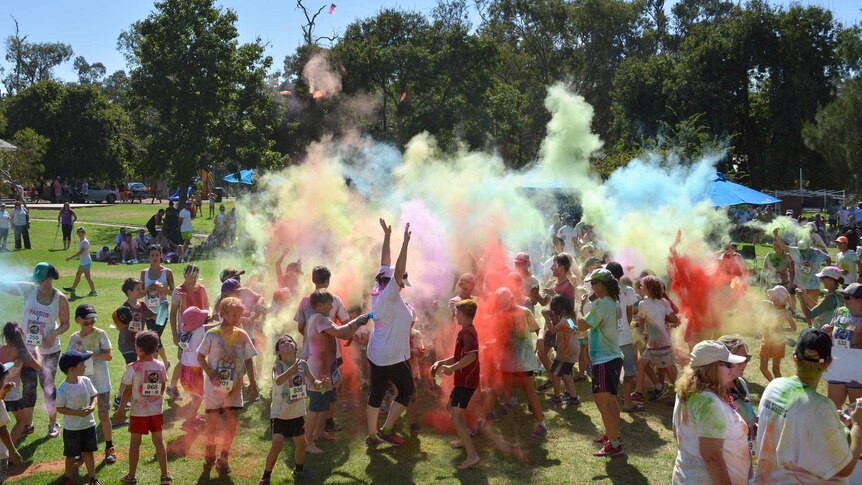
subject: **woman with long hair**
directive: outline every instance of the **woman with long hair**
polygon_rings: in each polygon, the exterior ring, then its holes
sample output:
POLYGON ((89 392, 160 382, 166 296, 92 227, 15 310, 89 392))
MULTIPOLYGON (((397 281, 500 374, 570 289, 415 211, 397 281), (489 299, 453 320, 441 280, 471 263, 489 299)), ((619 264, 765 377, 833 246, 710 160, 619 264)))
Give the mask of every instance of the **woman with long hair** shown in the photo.
POLYGON ((71 237, 72 229, 77 218, 77 216, 67 201, 63 206, 58 215, 58 224, 61 225, 63 236, 63 250, 69 250, 71 243, 71 237))

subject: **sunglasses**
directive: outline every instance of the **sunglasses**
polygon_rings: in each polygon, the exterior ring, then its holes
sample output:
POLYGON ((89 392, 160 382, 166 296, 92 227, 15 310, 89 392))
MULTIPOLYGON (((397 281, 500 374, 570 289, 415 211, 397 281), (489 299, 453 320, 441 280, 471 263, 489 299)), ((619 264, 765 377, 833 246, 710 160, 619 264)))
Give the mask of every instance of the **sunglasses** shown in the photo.
POLYGON ((719 365, 727 368, 731 368, 734 367, 735 364, 729 362, 719 361, 719 365))

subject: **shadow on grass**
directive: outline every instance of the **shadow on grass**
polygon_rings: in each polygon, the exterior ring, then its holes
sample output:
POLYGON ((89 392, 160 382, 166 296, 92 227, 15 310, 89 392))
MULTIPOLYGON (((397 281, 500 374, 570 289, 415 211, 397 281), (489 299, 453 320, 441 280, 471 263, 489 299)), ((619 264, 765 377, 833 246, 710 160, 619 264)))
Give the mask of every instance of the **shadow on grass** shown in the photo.
POLYGON ((420 450, 421 444, 420 435, 416 434, 406 437, 403 446, 393 446, 386 444, 381 444, 374 447, 368 447, 366 453, 369 458, 369 463, 365 470, 366 474, 371 478, 371 483, 416 483, 413 476, 417 464, 427 459, 427 453, 420 450))
MULTIPOLYGON (((646 417, 641 413, 631 414, 631 423, 623 423, 620 433, 624 433, 623 439, 626 446, 626 452, 638 455, 652 455, 659 451, 668 442, 661 438, 660 434, 653 428, 654 422, 647 421, 646 417)), ((672 427, 672 423, 667 423, 667 426, 672 427)), ((662 415, 662 423, 666 419, 662 415)))
POLYGON ((607 459, 606 470, 606 475, 598 475, 591 478, 594 481, 609 479, 613 484, 648 484, 649 480, 634 466, 628 463, 628 457, 625 455, 607 459))

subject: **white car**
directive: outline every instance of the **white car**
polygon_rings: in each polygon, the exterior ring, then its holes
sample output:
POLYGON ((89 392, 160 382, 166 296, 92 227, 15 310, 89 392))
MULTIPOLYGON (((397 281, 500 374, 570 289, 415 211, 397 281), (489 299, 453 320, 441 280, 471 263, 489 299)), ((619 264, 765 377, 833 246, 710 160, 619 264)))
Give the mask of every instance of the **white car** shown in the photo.
POLYGON ((115 188, 99 186, 97 185, 90 185, 88 189, 88 193, 86 197, 88 201, 97 203, 106 202, 110 204, 114 203, 119 199, 119 195, 115 188))

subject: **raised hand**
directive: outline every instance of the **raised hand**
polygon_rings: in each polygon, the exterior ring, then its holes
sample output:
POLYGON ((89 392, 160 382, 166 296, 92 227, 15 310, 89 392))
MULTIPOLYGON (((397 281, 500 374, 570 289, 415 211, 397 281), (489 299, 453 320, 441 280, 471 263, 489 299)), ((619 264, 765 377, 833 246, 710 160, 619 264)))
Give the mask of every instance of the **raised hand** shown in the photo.
POLYGON ((381 218, 380 217, 379 222, 383 230, 385 235, 390 235, 392 230, 391 226, 386 224, 385 219, 381 218))
POLYGON ((410 239, 412 232, 411 234, 410 227, 410 223, 406 223, 404 233, 404 242, 408 242, 410 239))

